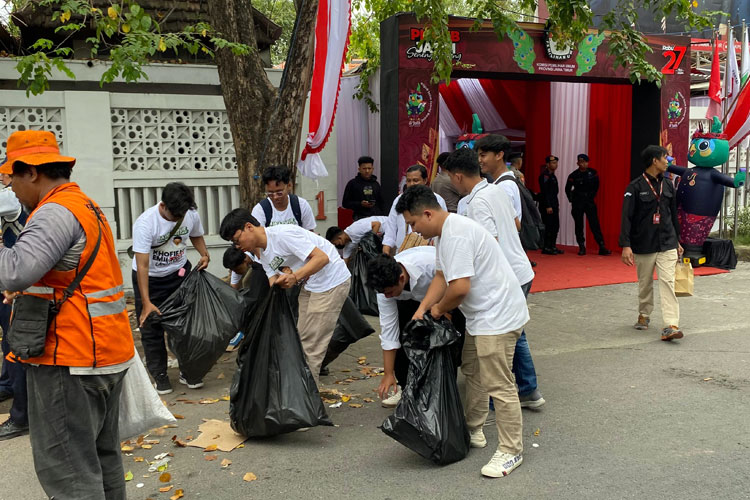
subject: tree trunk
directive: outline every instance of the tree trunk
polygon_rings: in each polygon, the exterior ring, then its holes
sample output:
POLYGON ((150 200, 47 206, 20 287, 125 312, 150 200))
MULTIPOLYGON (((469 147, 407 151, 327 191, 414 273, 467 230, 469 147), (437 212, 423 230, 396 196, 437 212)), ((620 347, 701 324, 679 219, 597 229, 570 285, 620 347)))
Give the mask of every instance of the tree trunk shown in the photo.
MULTIPOLYGON (((237 56, 227 49, 216 50, 216 60, 223 94, 234 142, 239 176, 241 205, 250 208, 263 197, 264 187, 261 183, 262 170, 269 165, 286 165, 292 168, 296 160, 294 156, 295 146, 299 140, 299 131, 311 77, 312 39, 314 32, 318 0, 303 0, 297 15, 296 37, 291 45, 280 92, 274 88, 267 77, 257 50, 245 56, 237 56)), ((209 0, 208 7, 212 27, 225 39, 247 45, 253 48, 257 47, 251 0, 209 0)))

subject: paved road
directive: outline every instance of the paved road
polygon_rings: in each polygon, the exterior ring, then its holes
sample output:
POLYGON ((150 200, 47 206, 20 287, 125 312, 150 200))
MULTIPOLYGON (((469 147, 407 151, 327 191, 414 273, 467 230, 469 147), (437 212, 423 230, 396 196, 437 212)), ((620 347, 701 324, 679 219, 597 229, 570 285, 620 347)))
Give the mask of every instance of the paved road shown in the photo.
MULTIPOLYGON (((342 407, 328 410, 337 427, 316 428, 271 439, 254 441, 209 463, 199 448, 173 448, 167 436, 143 457, 173 450, 172 484, 184 489, 186 499, 305 498, 409 499, 414 498, 552 498, 556 499, 689 498, 749 498, 750 442, 750 337, 748 333, 750 310, 750 264, 743 263, 731 274, 696 278, 696 297, 680 299, 686 339, 670 344, 659 342, 657 329, 639 333, 631 327, 637 316, 635 283, 531 295, 532 319, 526 330, 547 404, 539 411, 524 411, 525 463, 506 479, 483 479, 478 472, 492 454, 497 432, 493 426, 486 427, 489 448, 472 451, 464 461, 444 467, 434 466, 386 436, 377 427, 389 412, 375 403, 365 403, 363 408, 342 407), (258 481, 242 482, 245 472, 257 474, 258 481), (233 464, 223 471, 218 463, 225 457, 233 464)), ((195 434, 202 418, 227 418, 228 402, 197 406, 174 401, 180 397, 216 397, 227 394, 233 368, 233 356, 226 356, 206 378, 206 388, 186 394, 175 393, 166 398, 171 410, 186 417, 173 432, 181 438, 195 434)), ((25 500, 45 498, 33 474, 28 437, 0 443, 1 499, 25 500)), ((343 384, 334 384, 358 372, 357 357, 361 355, 376 367, 382 363, 376 336, 361 341, 333 364, 333 375, 323 379, 325 386, 371 398, 378 378, 343 384)), ((128 486, 129 499, 166 499, 173 493, 159 493, 156 475, 144 479, 147 466, 125 456, 126 468, 136 476, 128 486)), ((661 324, 657 312, 651 324, 661 324)))

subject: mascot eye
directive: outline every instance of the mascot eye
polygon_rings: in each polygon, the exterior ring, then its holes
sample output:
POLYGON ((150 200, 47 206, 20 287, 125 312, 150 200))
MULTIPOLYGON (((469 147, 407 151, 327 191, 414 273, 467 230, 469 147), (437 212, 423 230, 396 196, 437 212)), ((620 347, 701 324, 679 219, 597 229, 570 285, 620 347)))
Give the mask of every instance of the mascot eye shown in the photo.
POLYGON ((709 142, 707 141, 701 141, 698 146, 698 148, 700 151, 704 151, 708 149, 709 147, 709 142))

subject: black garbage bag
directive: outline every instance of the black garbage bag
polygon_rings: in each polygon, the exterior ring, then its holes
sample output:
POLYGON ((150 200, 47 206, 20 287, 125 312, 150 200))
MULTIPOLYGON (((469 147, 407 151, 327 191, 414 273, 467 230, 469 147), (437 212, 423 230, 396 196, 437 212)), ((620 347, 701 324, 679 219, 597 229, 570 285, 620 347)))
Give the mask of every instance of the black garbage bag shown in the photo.
POLYGON ((251 268, 252 269, 248 286, 240 290, 240 294, 245 298, 246 303, 245 314, 243 315, 242 326, 248 325, 258 305, 267 295, 270 291, 269 281, 261 264, 253 261, 251 268))
POLYGON ((322 368, 327 366, 349 347, 352 344, 363 338, 367 337, 375 331, 359 311, 350 297, 346 298, 322 364, 322 368))
POLYGON ((248 306, 248 300, 222 280, 206 271, 193 270, 184 280, 177 290, 160 306, 161 316, 153 315, 149 318, 166 331, 170 350, 174 353, 178 360, 181 372, 189 382, 198 382, 206 375, 226 349, 229 342, 242 327, 248 306))
POLYGON ((238 368, 233 378, 230 390, 230 418, 232 429, 246 437, 265 437, 293 431, 300 428, 322 425, 333 425, 326 413, 314 379, 306 362, 286 292, 278 287, 273 287, 260 304, 250 324, 245 330, 246 336, 240 344, 237 357, 238 368))
POLYGON ((400 401, 393 414, 382 423, 381 430, 405 446, 438 464, 449 464, 465 458, 469 451, 469 436, 456 380, 456 372, 451 346, 458 341, 461 335, 447 319, 434 320, 427 314, 423 320, 409 321, 401 337, 401 343, 409 361, 408 379, 400 401))
POLYGON ((349 295, 358 309, 363 314, 378 316, 378 310, 376 294, 375 290, 367 286, 366 280, 367 272, 367 266, 370 260, 378 255, 382 252, 382 239, 371 231, 363 236, 360 242, 352 260, 351 274, 352 274, 350 291, 349 295))

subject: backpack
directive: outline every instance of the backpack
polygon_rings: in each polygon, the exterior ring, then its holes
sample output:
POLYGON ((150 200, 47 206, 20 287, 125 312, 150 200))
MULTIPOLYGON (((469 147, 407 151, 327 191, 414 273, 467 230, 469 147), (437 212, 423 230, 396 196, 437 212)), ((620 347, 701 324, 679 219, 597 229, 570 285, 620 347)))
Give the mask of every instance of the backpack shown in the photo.
POLYGON ((541 215, 537 207, 534 194, 523 184, 516 177, 506 176, 501 178, 499 182, 510 181, 514 181, 518 187, 521 199, 522 217, 519 235, 522 245, 525 250, 535 250, 542 248, 543 244, 542 240, 545 227, 542 221, 541 215))
MULTIPOLYGON (((298 196, 290 193, 289 198, 293 214, 299 226, 302 227, 303 225, 299 200, 298 196)), ((267 198, 262 199, 260 204, 265 216, 265 227, 269 227, 273 215, 271 201, 267 198)))

